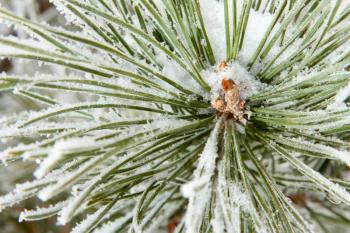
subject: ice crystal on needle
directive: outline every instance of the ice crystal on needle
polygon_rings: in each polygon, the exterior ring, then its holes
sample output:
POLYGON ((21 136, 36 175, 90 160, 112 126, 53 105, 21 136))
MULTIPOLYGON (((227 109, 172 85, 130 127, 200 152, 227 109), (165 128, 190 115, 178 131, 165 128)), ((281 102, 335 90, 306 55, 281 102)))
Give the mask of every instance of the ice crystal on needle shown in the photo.
POLYGON ((32 39, 19 39, 15 37, 0 37, 0 56, 39 62, 48 67, 61 67, 60 74, 54 69, 32 75, 4 74, 0 76, 0 90, 38 103, 39 109, 25 109, 16 115, 2 116, 0 138, 9 143, 0 155, 4 164, 15 164, 22 160, 35 163, 35 180, 17 185, 13 192, 0 197, 0 209, 13 206, 24 199, 37 198, 52 205, 22 212, 19 220, 30 221, 57 216, 58 224, 76 223, 73 233, 138 232, 201 233, 272 232, 317 232, 334 230, 322 221, 350 222, 346 214, 350 205, 349 182, 342 178, 350 163, 348 142, 350 129, 349 94, 350 60, 348 47, 350 35, 349 27, 350 5, 340 0, 309 1, 303 0, 196 0, 190 1, 150 0, 53 0, 55 5, 75 30, 68 30, 27 20, 0 7, 0 20, 24 29, 32 39), (295 203, 287 197, 308 195, 307 202, 295 203), (308 208, 314 205, 320 205, 315 209, 308 208))

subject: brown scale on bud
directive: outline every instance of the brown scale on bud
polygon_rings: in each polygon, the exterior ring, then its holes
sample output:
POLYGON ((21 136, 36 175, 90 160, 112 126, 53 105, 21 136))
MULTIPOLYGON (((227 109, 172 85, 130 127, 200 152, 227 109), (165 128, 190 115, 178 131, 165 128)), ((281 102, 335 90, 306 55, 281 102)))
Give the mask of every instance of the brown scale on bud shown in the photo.
POLYGON ((222 61, 221 61, 218 67, 219 72, 220 71, 223 71, 227 69, 228 65, 226 61, 224 60, 222 61))
POLYGON ((307 202, 308 197, 307 196, 305 193, 297 193, 295 194, 287 196, 289 197, 289 198, 293 203, 294 204, 298 206, 305 206, 307 202))
POLYGON ((169 220, 169 221, 167 225, 167 232, 170 233, 174 233, 176 228, 179 224, 181 222, 182 216, 178 214, 174 216, 169 220))
POLYGON ((217 98, 211 101, 212 106, 217 110, 220 112, 224 112, 226 107, 225 105, 225 101, 220 97, 217 97, 217 98))
POLYGON ((236 89, 236 84, 231 80, 226 78, 222 80, 221 85, 224 91, 224 92, 228 92, 227 91, 236 89))
MULTIPOLYGON (((238 87, 234 81, 228 78, 224 78, 221 83, 222 91, 219 95, 211 101, 212 107, 217 110, 220 114, 224 114, 228 116, 241 123, 246 124, 247 117, 246 110, 246 102, 240 99, 240 93, 238 87)), ((227 63, 224 61, 219 64, 218 69, 220 71, 224 71, 227 67, 227 63)))

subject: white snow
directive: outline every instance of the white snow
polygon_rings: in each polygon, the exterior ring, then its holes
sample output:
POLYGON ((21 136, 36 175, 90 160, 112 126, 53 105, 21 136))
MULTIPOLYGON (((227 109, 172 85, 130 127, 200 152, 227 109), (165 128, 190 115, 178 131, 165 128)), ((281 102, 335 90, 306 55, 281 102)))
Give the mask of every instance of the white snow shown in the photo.
MULTIPOLYGON (((119 151, 109 155, 94 155, 85 163, 78 161, 69 168, 67 162, 61 169, 53 170, 66 159, 66 154, 97 148, 102 148, 117 138, 128 137, 134 131, 161 129, 156 132, 162 132, 186 125, 191 122, 168 117, 165 113, 157 120, 147 124, 122 128, 121 133, 110 140, 96 142, 94 138, 105 136, 105 133, 95 132, 93 128, 101 125, 104 118, 105 122, 117 122, 120 118, 130 120, 136 116, 140 119, 148 119, 155 114, 144 111, 124 111, 118 104, 134 104, 131 106, 150 107, 151 105, 142 101, 121 101, 107 97, 84 102, 76 96, 75 101, 71 95, 62 94, 54 96, 63 103, 41 111, 16 116, 16 122, 0 124, 5 126, 0 136, 31 135, 50 126, 58 126, 62 121, 67 132, 69 126, 76 130, 80 129, 92 135, 91 137, 74 138, 62 140, 63 134, 48 134, 49 140, 57 143, 47 144, 47 138, 39 142, 10 149, 3 153, 6 159, 22 148, 25 152, 19 157, 37 159, 41 162, 34 174, 38 180, 18 185, 15 191, 0 198, 0 209, 39 193, 38 197, 45 201, 76 184, 71 191, 72 197, 56 206, 23 212, 20 217, 20 221, 42 214, 48 216, 62 208, 57 222, 64 224, 86 207, 87 199, 93 194, 119 179, 118 176, 104 183, 99 181, 120 161, 112 161, 119 151), (59 116, 77 109, 84 109, 94 116, 93 120, 85 120, 67 123, 67 118, 59 118, 52 124, 48 122, 52 116, 59 116), (112 113, 111 108, 119 108, 112 113), (20 129, 15 127, 27 126, 20 129), (49 138, 53 135, 58 138, 49 138)), ((211 134, 199 159, 192 181, 182 186, 182 193, 189 201, 188 208, 183 220, 187 227, 187 233, 198 233, 208 206, 214 201, 212 225, 214 233, 233 233, 240 232, 240 210, 244 215, 249 214, 255 219, 260 216, 256 211, 249 196, 238 182, 229 181, 220 171, 217 180, 213 178, 219 164, 218 160, 218 140, 222 125, 220 118, 211 134), (217 193, 215 200, 211 200, 211 192, 217 193)), ((272 15, 251 10, 246 30, 242 49, 239 53, 237 60, 229 63, 227 69, 219 71, 216 67, 208 68, 200 73, 211 88, 210 96, 204 96, 210 101, 222 90, 221 83, 223 79, 232 79, 237 85, 243 101, 265 89, 266 85, 258 81, 254 75, 261 64, 249 71, 246 66, 254 53, 272 20, 272 15)), ((114 87, 118 86, 155 95, 160 98, 169 96, 159 91, 130 82, 129 78, 116 79, 112 71, 97 66, 100 64, 114 67, 105 51, 96 48, 96 55, 89 46, 76 45, 70 42, 65 45, 81 51, 82 55, 90 58, 91 63, 77 62, 72 63, 103 72, 111 79, 100 78, 89 75, 77 77, 55 74, 46 78, 35 75, 33 79, 27 77, 22 79, 35 82, 52 82, 66 87, 75 88, 88 86, 79 82, 72 84, 59 78, 94 81, 114 87)), ((199 0, 208 35, 218 63, 226 58, 226 46, 224 14, 224 5, 222 0, 199 0)), ((192 91, 202 94, 199 85, 192 80, 183 68, 156 49, 156 58, 164 66, 161 71, 143 61, 136 60, 156 73, 163 74, 192 91)), ((149 215, 134 225, 136 232, 155 232, 159 222, 167 222, 168 214, 177 209, 177 202, 169 203, 163 212, 157 212, 163 203, 168 203, 166 191, 164 196, 160 196, 147 210, 149 215)), ((349 204, 350 200, 349 193, 319 174, 291 160, 297 165, 312 175, 310 179, 326 189, 335 191, 336 197, 349 204)), ((82 26, 82 32, 77 33, 102 42, 102 39, 81 20, 67 9, 65 0, 52 0, 67 17, 69 21, 82 26)), ((108 217, 114 209, 108 210, 106 215, 102 212, 108 208, 100 205, 98 210, 87 218, 73 230, 73 233, 90 231, 95 222, 108 217)), ((131 203, 125 211, 125 217, 110 221, 93 232, 105 233, 118 231, 120 226, 135 217, 131 203)), ((343 161, 350 165, 350 153, 330 147, 306 142, 302 146, 321 151, 343 161)), ((350 96, 350 84, 346 87, 340 90, 326 110, 341 110, 347 107, 345 102, 350 96)), ((53 47, 32 39, 19 40, 13 37, 0 37, 2 41, 9 40, 50 51, 55 51, 53 47)), ((350 123, 349 114, 336 121, 312 126, 322 130, 350 123)), ((133 148, 127 147, 125 155, 118 157, 123 161, 129 158, 133 152, 151 144, 146 143, 133 148)), ((1 47, 0 54, 23 52, 23 48, 14 49, 11 45, 1 47)), ((146 78, 167 90, 177 90, 150 75, 146 78)), ((299 44, 292 43, 289 50, 282 54, 276 63, 288 58, 299 44)), ((148 164, 129 174, 121 174, 121 178, 147 171, 155 166, 148 164)), ((91 14, 85 15, 101 28, 107 24, 104 20, 91 14)), ((124 36, 128 44, 136 50, 142 52, 129 33, 125 32, 124 36)), ((140 74, 140 70, 136 70, 135 66, 122 61, 116 66, 140 74)), ((309 76, 317 74, 317 70, 303 70, 311 75, 304 74, 305 80, 311 82, 320 80, 309 76)), ((144 191, 147 181, 131 188, 129 192, 144 191)), ((165 172, 154 175, 150 180, 161 180, 168 174, 165 172)), ((289 85, 302 85, 302 78, 297 76, 289 85)), ((155 0, 163 15, 165 11, 162 0, 155 0)), ((323 80, 328 80, 336 70, 332 70, 322 76, 323 80)), ((89 90, 103 91, 107 88, 90 85, 89 90)), ((243 0, 237 0, 238 16, 240 16, 243 0)), ((93 0, 81 0, 85 4, 101 4, 93 0)), ((312 117, 317 118, 326 116, 328 112, 324 111, 312 117)), ((265 62, 279 49, 273 47, 265 62)), ((107 129, 108 133, 116 133, 117 129, 107 129)), ((286 35, 287 39, 293 32, 293 27, 286 35)), ((283 108, 287 105, 280 104, 274 108, 283 108)), ((123 209, 119 201, 115 208, 123 209)), ((154 26, 151 22, 147 27, 152 30, 154 26)), ((310 128, 308 123, 299 127, 310 128)), ((30 88, 32 86, 24 84, 22 88, 30 88)), ((295 144, 300 146, 300 141, 294 140, 295 144)), ((20 11, 26 11, 22 4, 20 11)), ((304 118, 312 122, 313 118, 304 118)), ((258 233, 265 232, 259 228, 258 233)), ((232 12, 231 2, 229 11, 232 12)), ((138 164, 133 161, 130 165, 138 164)), ((287 70, 284 77, 288 77, 287 70)), ((165 23, 169 21, 164 17, 165 23)), ((150 155, 156 157, 157 153, 150 155)), ((26 54, 33 52, 28 50, 26 54)))
MULTIPOLYGON (((263 13, 259 11, 251 10, 247 26, 245 33, 244 42, 242 48, 239 53, 238 59, 242 64, 246 65, 250 61, 264 36, 273 19, 273 15, 272 15, 268 13, 263 13)), ((271 34, 274 32, 270 32, 271 34)))
MULTIPOLYGON (((79 192, 75 191, 75 194, 72 190, 74 196, 70 199, 66 206, 60 211, 58 219, 58 223, 62 225, 64 225, 69 222, 76 213, 78 213, 80 208, 85 206, 81 203, 84 203, 84 201, 88 196, 91 193, 96 189, 98 189, 98 185, 102 179, 110 173, 115 167, 119 165, 124 157, 117 159, 109 166, 105 168, 103 172, 91 179, 85 183, 83 185, 82 191, 79 192)), ((73 188, 71 189, 74 189, 74 185, 73 188)))
POLYGON ((264 89, 266 85, 257 80, 252 74, 248 72, 246 68, 238 62, 236 60, 235 62, 229 63, 227 68, 222 71, 218 71, 217 69, 211 68, 202 72, 204 78, 211 88, 211 95, 210 99, 215 98, 222 89, 221 84, 222 79, 229 79, 233 80, 238 87, 240 94, 240 99, 245 100, 251 96, 258 93, 264 89))
MULTIPOLYGON (((170 78, 180 84, 182 84, 186 83, 185 87, 190 90, 195 92, 196 93, 201 93, 202 91, 198 84, 191 78, 189 78, 187 71, 186 71, 176 62, 168 58, 162 54, 160 52, 157 57, 162 61, 163 65, 163 69, 162 71, 165 76, 170 78)), ((171 90, 178 91, 173 89, 173 87, 169 85, 163 84, 164 85, 171 90)))
POLYGON ((340 90, 339 91, 336 95, 333 102, 329 105, 327 106, 327 110, 332 110, 336 111, 343 110, 347 109, 348 105, 344 102, 350 97, 350 82, 347 86, 340 90))
POLYGON ((224 6, 223 2, 218 1, 214 0, 201 0, 200 3, 202 13, 208 36, 211 44, 213 48, 214 55, 217 60, 221 60, 225 58, 226 54, 225 28, 224 11, 224 6))
POLYGON ((210 202, 212 181, 211 181, 216 165, 216 160, 218 156, 218 137, 221 129, 222 123, 222 119, 220 118, 210 136, 207 142, 199 159, 197 167, 194 172, 194 176, 193 180, 186 184, 182 186, 181 190, 184 197, 188 198, 189 202, 187 210, 185 216, 185 223, 187 227, 187 233, 198 233, 199 231, 202 216, 204 215, 206 205, 210 202))
POLYGON ((67 201, 61 201, 63 202, 59 202, 54 205, 50 205, 49 207, 43 208, 38 208, 35 210, 26 210, 22 211, 19 218, 19 222, 25 221, 38 220, 50 217, 56 214, 59 210, 63 208, 64 205, 66 205, 67 201))
POLYGON ((7 194, 0 197, 0 213, 4 208, 11 207, 20 202, 35 196, 37 190, 32 190, 26 191, 14 190, 16 191, 7 194))
MULTIPOLYGON (((224 5, 222 1, 210 0, 201 0, 200 3, 203 16, 210 42, 213 48, 214 53, 215 57, 218 61, 225 59, 226 55, 226 46, 224 9, 224 5)), ((273 15, 267 13, 263 13, 259 11, 250 10, 250 15, 245 33, 244 42, 238 58, 241 63, 246 65, 253 55, 259 44, 259 43, 264 35, 273 19, 273 15)), ((241 0, 236 1, 237 7, 237 20, 239 19, 242 9, 243 1, 241 0)), ((233 12, 233 6, 229 0, 229 13, 233 12)), ((232 22, 230 26, 232 34, 232 22)))
MULTIPOLYGON (((211 221, 211 223, 213 230, 214 233, 225 233, 225 224, 224 220, 221 206, 217 203, 215 203, 214 210, 213 218, 211 221)), ((230 229, 233 229, 238 231, 234 225, 231 225, 231 227, 227 228, 227 232, 230 232, 230 229)), ((216 202, 219 202, 218 198, 216 198, 216 202)))
POLYGON ((55 143, 47 157, 40 165, 38 169, 34 172, 34 174, 37 178, 41 178, 47 174, 49 172, 63 159, 66 154, 80 151, 81 150, 87 150, 90 148, 92 149, 95 143, 94 139, 90 137, 85 137, 81 138, 71 138, 67 140, 59 141, 55 143))
POLYGON ((71 232, 72 233, 84 233, 88 232, 91 228, 95 221, 99 221, 98 220, 101 214, 105 209, 107 207, 104 207, 100 208, 95 212, 94 213, 89 215, 81 222, 75 226, 71 232))
POLYGON ((116 220, 108 222, 100 227, 94 230, 93 233, 114 233, 118 231, 116 230, 120 230, 120 227, 124 225, 126 223, 132 219, 133 213, 131 212, 130 212, 123 217, 119 218, 116 219, 116 220))
POLYGON ((102 161, 106 158, 102 155, 103 156, 98 156, 91 159, 82 165, 77 169, 71 172, 65 173, 63 173, 57 183, 47 187, 39 192, 38 196, 41 200, 46 201, 69 187, 77 180, 88 171, 93 171, 102 161))

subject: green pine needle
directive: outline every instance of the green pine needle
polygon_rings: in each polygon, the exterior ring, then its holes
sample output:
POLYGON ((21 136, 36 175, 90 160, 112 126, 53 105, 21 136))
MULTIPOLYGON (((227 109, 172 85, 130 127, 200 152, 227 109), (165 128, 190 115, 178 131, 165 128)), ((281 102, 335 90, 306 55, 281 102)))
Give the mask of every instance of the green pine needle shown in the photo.
POLYGON ((338 226, 349 226, 350 184, 345 178, 350 164, 350 115, 349 106, 350 55, 348 47, 350 40, 350 6, 346 1, 270 0, 192 0, 53 0, 57 7, 79 30, 73 31, 30 21, 0 7, 0 19, 24 29, 32 39, 19 39, 12 36, 0 38, 0 57, 36 61, 50 67, 64 67, 64 74, 39 72, 31 77, 21 74, 1 74, 0 79, 0 91, 27 98, 38 111, 23 111, 16 115, 2 118, 0 138, 16 142, 18 146, 8 147, 0 154, 4 164, 18 163, 22 160, 39 163, 34 173, 36 178, 31 182, 18 184, 12 193, 0 197, 0 209, 12 206, 21 201, 36 197, 53 205, 48 207, 22 211, 20 220, 35 221, 56 216, 59 224, 79 222, 71 233, 90 232, 166 232, 176 224, 176 233, 295 232, 331 232, 338 226), (253 84, 243 78, 227 91, 224 82, 211 83, 207 75, 222 75, 231 80, 229 69, 233 69, 232 76, 248 74, 263 88, 249 95, 248 90, 253 84), (215 27, 214 18, 207 18, 214 5, 221 9, 216 20, 225 24, 215 27), (214 102, 224 99, 225 111, 214 102), (259 20, 269 18, 268 25, 263 25, 259 20), (237 85, 239 90, 238 97, 233 94, 237 85), (246 90, 241 88, 242 82, 247 84, 246 90), (223 45, 214 44, 223 40, 223 45))

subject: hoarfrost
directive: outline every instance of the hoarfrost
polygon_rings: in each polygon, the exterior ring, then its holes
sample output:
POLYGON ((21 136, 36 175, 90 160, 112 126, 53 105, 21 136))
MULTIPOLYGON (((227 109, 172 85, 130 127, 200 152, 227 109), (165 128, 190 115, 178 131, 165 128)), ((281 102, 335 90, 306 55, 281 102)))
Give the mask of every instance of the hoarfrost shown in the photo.
POLYGON ((127 214, 124 217, 118 218, 116 220, 108 222, 101 227, 94 230, 93 233, 114 233, 118 231, 124 225, 132 219, 133 214, 132 212, 127 214))
POLYGON ((222 35, 225 35, 225 30, 224 11, 224 7, 223 3, 215 0, 201 0, 200 2, 201 10, 203 15, 204 23, 205 23, 209 39, 213 47, 214 54, 216 59, 219 60, 223 59, 225 57, 226 47, 225 37, 222 35))
POLYGON ((106 207, 102 208, 100 208, 95 212, 94 213, 89 215, 81 222, 75 227, 73 229, 71 232, 72 233, 84 233, 89 232, 91 228, 99 218, 101 214, 102 214, 106 207))
POLYGON ((63 208, 64 205, 66 205, 67 201, 63 201, 45 208, 38 208, 35 210, 28 210, 22 211, 19 218, 19 222, 25 221, 27 220, 29 221, 38 220, 50 217, 56 214, 59 210, 63 208))
POLYGON ((346 87, 340 90, 339 91, 336 95, 333 102, 329 105, 327 106, 327 110, 332 110, 336 111, 341 110, 345 110, 347 107, 346 100, 348 100, 350 96, 350 82, 346 87))
POLYGON ((202 72, 205 79, 211 88, 211 99, 215 98, 218 94, 222 88, 221 83, 223 79, 231 79, 237 85, 240 92, 240 99, 245 100, 251 96, 258 93, 264 89, 266 85, 257 80, 252 74, 248 72, 246 68, 238 62, 236 61, 229 64, 227 68, 221 71, 215 70, 211 68, 202 72))
POLYGON ((82 138, 71 138, 67 140, 61 141, 56 142, 54 146, 52 148, 46 159, 41 163, 40 164, 39 168, 35 171, 34 175, 38 178, 42 178, 44 176, 49 172, 63 159, 66 154, 76 152, 83 150, 85 151, 92 147, 95 143, 95 140, 89 137, 86 137, 82 138))
POLYGON ((220 119, 217 123, 208 140, 199 159, 197 167, 195 171, 193 180, 186 184, 182 186, 181 190, 184 197, 188 198, 189 202, 185 217, 185 222, 189 233, 195 233, 199 232, 199 228, 201 223, 201 218, 205 211, 205 208, 209 201, 211 194, 211 179, 214 172, 216 166, 215 163, 218 156, 218 137, 220 132, 222 120, 220 119))

